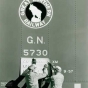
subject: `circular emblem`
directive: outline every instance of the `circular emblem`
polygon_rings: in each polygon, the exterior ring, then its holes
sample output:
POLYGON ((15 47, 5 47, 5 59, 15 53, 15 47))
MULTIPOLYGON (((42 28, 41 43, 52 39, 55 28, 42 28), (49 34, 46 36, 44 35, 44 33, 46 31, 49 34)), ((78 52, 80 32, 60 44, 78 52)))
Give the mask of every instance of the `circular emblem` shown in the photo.
POLYGON ((41 28, 45 26, 51 21, 53 14, 53 10, 51 5, 49 1, 47 0, 24 0, 21 4, 19 8, 19 16, 23 24, 30 28, 37 29, 41 28))

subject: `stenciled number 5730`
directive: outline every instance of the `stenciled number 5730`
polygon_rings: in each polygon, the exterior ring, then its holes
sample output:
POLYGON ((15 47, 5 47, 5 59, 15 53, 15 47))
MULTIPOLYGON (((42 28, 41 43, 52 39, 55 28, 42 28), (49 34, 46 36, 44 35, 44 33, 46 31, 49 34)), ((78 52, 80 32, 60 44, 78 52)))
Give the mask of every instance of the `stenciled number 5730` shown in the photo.
POLYGON ((32 56, 36 55, 37 56, 47 56, 48 55, 48 51, 46 50, 38 50, 40 49, 36 50, 31 50, 25 49, 23 50, 24 56, 30 56, 28 55, 32 56))

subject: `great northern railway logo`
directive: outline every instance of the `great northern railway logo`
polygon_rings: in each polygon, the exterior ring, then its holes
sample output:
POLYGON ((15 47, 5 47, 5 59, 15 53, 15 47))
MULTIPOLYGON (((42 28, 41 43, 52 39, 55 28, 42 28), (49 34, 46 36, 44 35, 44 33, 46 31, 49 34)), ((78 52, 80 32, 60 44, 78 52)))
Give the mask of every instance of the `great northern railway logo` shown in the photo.
POLYGON ((51 21, 53 14, 53 10, 51 5, 49 1, 47 0, 26 0, 22 1, 22 2, 19 8, 19 16, 21 20, 24 25, 30 28, 37 29, 41 28, 45 26, 51 21))

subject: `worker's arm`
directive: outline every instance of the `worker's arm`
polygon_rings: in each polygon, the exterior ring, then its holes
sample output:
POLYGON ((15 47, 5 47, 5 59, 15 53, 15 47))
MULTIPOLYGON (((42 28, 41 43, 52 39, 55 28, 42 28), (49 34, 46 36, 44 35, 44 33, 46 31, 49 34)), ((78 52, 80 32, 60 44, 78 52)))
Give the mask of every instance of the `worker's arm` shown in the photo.
POLYGON ((28 68, 22 73, 22 76, 25 76, 28 72, 29 71, 28 68))
POLYGON ((37 74, 38 79, 40 79, 45 78, 48 74, 47 66, 44 66, 43 71, 43 73, 37 74))

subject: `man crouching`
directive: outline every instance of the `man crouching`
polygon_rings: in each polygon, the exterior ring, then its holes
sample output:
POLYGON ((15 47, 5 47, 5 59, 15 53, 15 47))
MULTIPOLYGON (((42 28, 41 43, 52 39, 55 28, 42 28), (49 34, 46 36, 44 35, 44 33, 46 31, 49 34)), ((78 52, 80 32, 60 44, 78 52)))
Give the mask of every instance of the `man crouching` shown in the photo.
POLYGON ((54 70, 55 74, 52 76, 51 77, 51 88, 62 88, 62 87, 64 80, 64 75, 60 72, 62 71, 61 67, 57 66, 54 68, 54 70))

